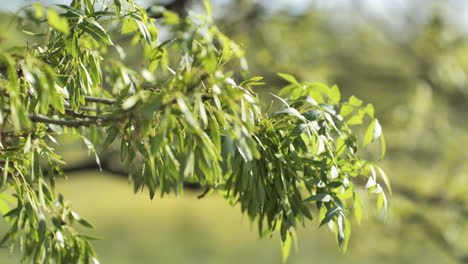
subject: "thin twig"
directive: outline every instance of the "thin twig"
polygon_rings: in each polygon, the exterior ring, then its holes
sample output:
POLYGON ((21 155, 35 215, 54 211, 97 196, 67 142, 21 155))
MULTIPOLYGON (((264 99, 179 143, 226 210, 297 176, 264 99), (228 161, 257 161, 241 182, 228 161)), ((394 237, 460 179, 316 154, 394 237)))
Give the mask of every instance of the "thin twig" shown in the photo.
POLYGON ((79 113, 71 109, 65 109, 65 112, 71 116, 79 118, 86 118, 95 119, 100 118, 100 116, 96 116, 88 115, 83 113, 79 113))
MULTIPOLYGON (((100 103, 110 105, 117 103, 117 100, 108 98, 95 97, 91 96, 84 96, 85 101, 89 103, 100 103)), ((1 90, 0 89, 0 94, 2 94, 4 96, 9 97, 9 93, 5 91, 1 90)), ((70 106, 71 105, 67 102, 66 101, 66 106, 70 106)))
POLYGON ((202 199, 203 198, 208 194, 211 189, 211 187, 206 187, 206 188, 203 193, 197 196, 198 199, 202 199))
MULTIPOLYGON (((78 120, 73 120, 55 119, 43 116, 32 115, 28 115, 29 119, 34 123, 39 123, 52 124, 69 127, 91 126, 94 125, 101 125, 117 121, 121 120, 120 119, 112 117, 100 117, 86 118, 78 120)), ((4 108, 4 112, 11 113, 11 109, 7 108, 4 108)))
POLYGON ((114 99, 103 98, 87 96, 83 97, 85 98, 86 102, 100 103, 105 104, 112 105, 116 103, 118 101, 114 99))
POLYGON ((79 120, 72 120, 54 119, 46 117, 39 116, 29 115, 29 117, 32 122, 39 123, 54 124, 69 127, 91 126, 92 125, 101 125, 116 121, 119 119, 107 117, 91 118, 93 119, 87 118, 79 120))

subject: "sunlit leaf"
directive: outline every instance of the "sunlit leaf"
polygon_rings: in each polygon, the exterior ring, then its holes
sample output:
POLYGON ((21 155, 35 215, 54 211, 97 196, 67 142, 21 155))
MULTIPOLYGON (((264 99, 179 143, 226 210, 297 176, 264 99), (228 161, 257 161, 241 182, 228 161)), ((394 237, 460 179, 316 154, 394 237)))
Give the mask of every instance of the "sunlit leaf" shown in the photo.
POLYGON ((69 25, 67 19, 63 18, 60 17, 57 12, 53 9, 49 8, 48 10, 47 8, 47 19, 50 25, 58 31, 59 31, 67 35, 70 33, 69 25))
POLYGON ((286 263, 288 258, 289 258, 290 253, 292 246, 292 238, 290 234, 289 233, 286 235, 286 239, 283 241, 282 242, 282 247, 281 245, 282 251, 282 257, 283 263, 286 263))
POLYGON ((94 20, 90 19, 85 19, 85 20, 77 25, 84 31, 90 35, 97 41, 103 44, 109 45, 113 45, 113 43, 110 37, 100 24, 94 20))
POLYGON ((369 125, 366 131, 363 142, 363 146, 365 146, 374 141, 381 136, 382 132, 382 129, 377 119, 374 119, 369 125))
POLYGON ((296 80, 294 76, 284 73, 278 73, 278 76, 287 81, 291 83, 296 85, 300 85, 298 81, 296 80))
POLYGON ((320 193, 316 195, 314 195, 304 200, 304 202, 316 201, 329 202, 332 200, 332 196, 326 193, 320 193))

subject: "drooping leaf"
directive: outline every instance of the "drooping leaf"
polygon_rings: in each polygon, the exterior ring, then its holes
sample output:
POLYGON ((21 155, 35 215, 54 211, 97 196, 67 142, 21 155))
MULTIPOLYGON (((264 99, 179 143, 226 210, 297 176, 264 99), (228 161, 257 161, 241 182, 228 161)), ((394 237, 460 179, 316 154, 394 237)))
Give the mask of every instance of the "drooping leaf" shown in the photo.
POLYGON ((304 202, 317 201, 326 202, 330 202, 332 200, 332 196, 326 193, 320 193, 316 195, 314 195, 304 200, 304 202))
POLYGON ((79 22, 78 27, 91 36, 97 41, 103 44, 112 46, 114 45, 110 37, 107 33, 102 27, 99 23, 92 19, 85 19, 80 23, 79 22))
POLYGON ((283 263, 286 263, 289 257, 292 246, 292 238, 290 234, 289 233, 286 235, 286 239, 283 241, 282 242, 282 247, 281 245, 282 251, 282 257, 283 263))
POLYGON ((274 113, 277 114, 290 114, 302 120, 305 120, 305 117, 298 112, 295 108, 289 107, 287 108, 274 113))
POLYGON ((365 146, 374 141, 381 136, 382 132, 382 129, 377 119, 374 119, 369 125, 366 131, 363 142, 363 146, 365 146))

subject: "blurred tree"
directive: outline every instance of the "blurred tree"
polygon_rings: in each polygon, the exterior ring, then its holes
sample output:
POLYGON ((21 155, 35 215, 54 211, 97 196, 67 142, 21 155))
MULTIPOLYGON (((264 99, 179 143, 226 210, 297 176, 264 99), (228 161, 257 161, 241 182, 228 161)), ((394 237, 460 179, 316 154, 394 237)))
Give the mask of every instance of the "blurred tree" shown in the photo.
POLYGON ((385 209, 387 202, 379 176, 388 187, 388 181, 382 169, 356 151, 378 139, 381 143, 381 158, 385 153, 385 142, 379 122, 374 116, 374 108, 355 97, 343 102, 338 88, 314 82, 299 82, 289 74, 278 74, 287 84, 277 98, 282 106, 275 112, 264 111, 251 87, 263 84, 260 77, 253 77, 237 84, 225 66, 241 65, 242 75, 247 75, 242 50, 212 24, 211 6, 205 1, 207 16, 182 17, 169 10, 162 11, 161 27, 171 30, 164 42, 158 42, 156 21, 148 17, 144 9, 132 1, 113 0, 97 5, 90 1, 73 0, 70 5, 57 5, 58 10, 37 4, 24 10, 24 16, 19 18, 22 32, 31 36, 31 44, 12 47, 0 51, 0 183, 0 209, 10 226, 2 241, 14 247, 17 241, 25 260, 37 263, 89 263, 98 261, 89 241, 93 238, 80 233, 72 227, 77 222, 86 227, 92 226, 74 211, 61 195, 55 195, 55 177, 63 176, 62 159, 51 146, 63 140, 66 135, 81 138, 101 166, 97 148, 118 150, 123 167, 127 168, 135 192, 147 190, 152 200, 158 190, 161 196, 170 192, 181 194, 187 181, 199 183, 209 191, 216 190, 232 204, 239 203, 243 212, 258 225, 259 234, 263 236, 279 230, 283 244, 283 257, 288 256, 296 225, 312 219, 311 205, 317 206, 320 225, 326 224, 335 232, 338 243, 345 251, 350 235, 350 223, 347 217, 351 212, 360 222, 362 206, 360 195, 354 184, 365 183, 365 189, 377 196, 377 210, 385 209), (135 67, 127 64, 125 51, 116 40, 128 41, 142 52, 135 67), (351 126, 368 123, 362 140, 351 126))
MULTIPOLYGON (((342 1, 350 4, 328 10, 313 8, 301 11, 281 10, 276 13, 263 12, 247 20, 242 17, 250 11, 238 7, 234 0, 230 9, 241 10, 230 16, 221 18, 219 24, 239 43, 245 47, 247 57, 251 58, 250 69, 254 74, 266 76, 270 84, 268 92, 277 90, 285 83, 270 72, 293 72, 301 79, 311 79, 344 85, 343 94, 355 93, 378 105, 377 112, 381 117, 389 143, 388 169, 392 171, 394 198, 396 204, 391 211, 396 214, 388 223, 387 228, 396 228, 394 234, 420 232, 423 240, 430 239, 456 261, 463 262, 467 260, 466 239, 468 203, 466 192, 468 168, 465 161, 468 155, 464 142, 468 139, 466 116, 468 96, 467 81, 468 66, 466 30, 453 22, 453 9, 450 13, 449 4, 455 5, 457 1, 404 1, 405 8, 398 9, 399 14, 386 16, 369 10, 368 1, 342 1)), ((255 89, 262 95, 262 87, 255 89)), ((458 1, 459 6, 466 2, 458 1)))

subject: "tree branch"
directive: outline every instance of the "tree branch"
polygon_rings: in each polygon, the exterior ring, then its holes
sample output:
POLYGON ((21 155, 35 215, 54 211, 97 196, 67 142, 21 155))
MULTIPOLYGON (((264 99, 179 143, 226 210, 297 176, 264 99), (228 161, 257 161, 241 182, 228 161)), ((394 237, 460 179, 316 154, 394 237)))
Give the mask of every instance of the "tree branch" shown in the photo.
POLYGON ((93 118, 92 119, 88 118, 87 118, 79 120, 69 120, 55 119, 44 117, 39 116, 29 115, 30 120, 35 123, 39 123, 54 124, 69 127, 91 126, 92 125, 101 125, 117 121, 119 119, 103 117, 93 118))
MULTIPOLYGON (((70 174, 84 172, 99 171, 106 172, 115 176, 124 178, 128 178, 129 172, 121 168, 116 167, 113 162, 107 159, 103 159, 100 166, 93 160, 91 160, 71 166, 62 168, 62 171, 66 174, 70 174)), ((197 191, 201 190, 203 186, 201 184, 194 182, 184 182, 183 184, 184 188, 192 190, 197 191)), ((204 191, 201 198, 207 194, 207 191, 204 191)), ((43 171, 43 175, 47 175, 47 171, 43 171)))
MULTIPOLYGON (((100 103, 110 105, 115 104, 117 101, 118 100, 107 98, 96 97, 90 96, 84 96, 85 101, 89 103, 100 103)), ((9 93, 5 91, 1 90, 0 89, 0 94, 1 94, 6 97, 9 97, 9 93)), ((70 105, 67 101, 65 105, 70 106, 70 105)))
POLYGON ((114 104, 118 101, 114 99, 103 98, 87 96, 86 96, 84 97, 86 102, 100 103, 110 105, 114 104))
MULTIPOLYGON (((34 123, 39 123, 52 124, 69 127, 91 126, 92 125, 102 125, 121 120, 117 118, 111 117, 92 117, 94 118, 87 117, 83 119, 77 120, 73 120, 55 119, 43 116, 33 115, 28 115, 29 119, 34 123)), ((5 113, 11 113, 11 108, 4 108, 5 113)))

